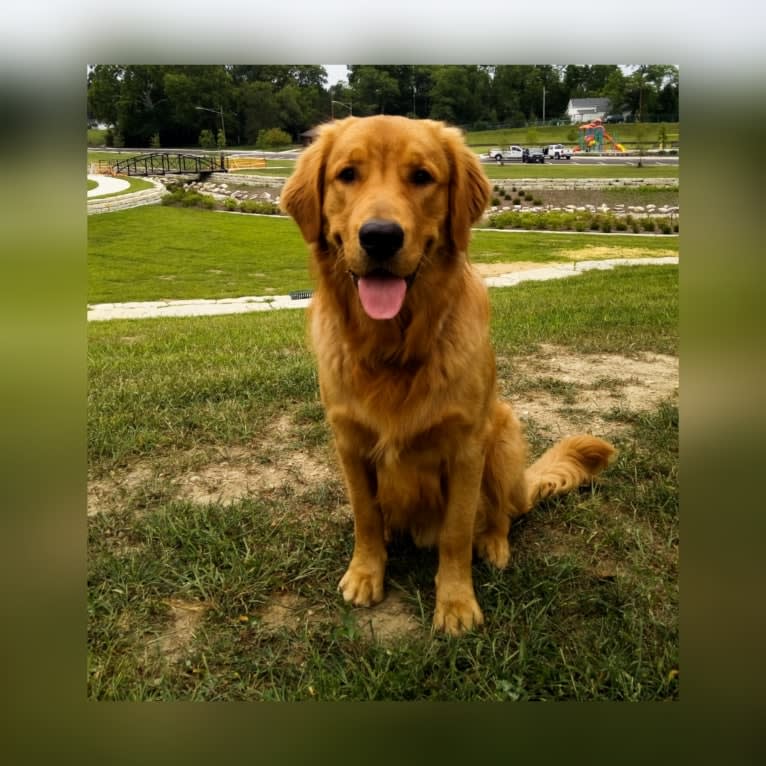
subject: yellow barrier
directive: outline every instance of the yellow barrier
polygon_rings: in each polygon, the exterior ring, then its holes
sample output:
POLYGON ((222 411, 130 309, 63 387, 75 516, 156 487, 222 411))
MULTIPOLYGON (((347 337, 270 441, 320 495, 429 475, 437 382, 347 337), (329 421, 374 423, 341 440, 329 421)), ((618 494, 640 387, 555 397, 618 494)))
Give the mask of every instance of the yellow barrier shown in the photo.
POLYGON ((242 157, 226 157, 226 166, 228 170, 241 170, 263 168, 267 166, 266 160, 262 158, 242 157))

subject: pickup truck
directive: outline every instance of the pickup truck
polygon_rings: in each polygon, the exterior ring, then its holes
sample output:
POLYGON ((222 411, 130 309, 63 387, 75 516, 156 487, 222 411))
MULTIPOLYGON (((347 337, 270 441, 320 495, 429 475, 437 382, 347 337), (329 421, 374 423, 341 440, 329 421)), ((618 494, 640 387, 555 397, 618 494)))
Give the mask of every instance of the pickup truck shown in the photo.
POLYGON ((488 153, 491 159, 493 159, 497 162, 510 161, 522 161, 523 151, 522 147, 515 145, 511 145, 505 148, 491 148, 488 153))
POLYGON ((561 144, 554 144, 546 147, 544 151, 546 155, 549 159, 570 159, 572 155, 570 150, 561 144))

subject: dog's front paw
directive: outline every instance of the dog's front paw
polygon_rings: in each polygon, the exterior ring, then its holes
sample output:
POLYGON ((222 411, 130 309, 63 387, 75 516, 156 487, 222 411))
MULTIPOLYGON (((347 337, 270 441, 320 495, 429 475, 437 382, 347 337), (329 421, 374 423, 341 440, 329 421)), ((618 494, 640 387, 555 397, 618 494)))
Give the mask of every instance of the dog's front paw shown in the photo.
POLYGON ((350 602, 356 606, 371 606, 383 600, 384 592, 383 584, 384 578, 384 568, 352 562, 341 580, 338 586, 346 602, 350 602))
POLYGON ((433 622, 434 630, 442 631, 455 636, 479 626, 483 623, 483 614, 473 594, 467 594, 461 597, 441 598, 437 595, 437 599, 433 622))

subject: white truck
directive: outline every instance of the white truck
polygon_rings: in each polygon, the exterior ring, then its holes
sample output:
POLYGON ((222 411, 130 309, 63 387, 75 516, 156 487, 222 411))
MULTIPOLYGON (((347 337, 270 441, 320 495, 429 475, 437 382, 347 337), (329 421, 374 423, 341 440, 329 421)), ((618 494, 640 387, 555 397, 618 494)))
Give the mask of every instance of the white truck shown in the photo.
POLYGON ((561 144, 553 144, 546 147, 544 151, 545 155, 550 159, 570 159, 572 155, 571 151, 568 148, 561 144))
POLYGON ((491 148, 488 153, 489 157, 499 163, 506 161, 522 161, 523 150, 521 146, 511 145, 504 148, 491 148))

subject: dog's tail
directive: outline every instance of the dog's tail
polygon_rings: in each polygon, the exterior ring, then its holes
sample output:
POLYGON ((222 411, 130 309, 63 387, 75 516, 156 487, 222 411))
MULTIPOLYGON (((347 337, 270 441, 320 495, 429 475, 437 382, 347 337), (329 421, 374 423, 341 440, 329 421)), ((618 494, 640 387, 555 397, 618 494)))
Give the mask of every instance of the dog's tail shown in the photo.
POLYGON ((581 434, 565 438, 551 447, 525 471, 527 490, 528 510, 545 498, 572 490, 588 481, 611 463, 616 455, 616 449, 606 441, 590 435, 581 434))

